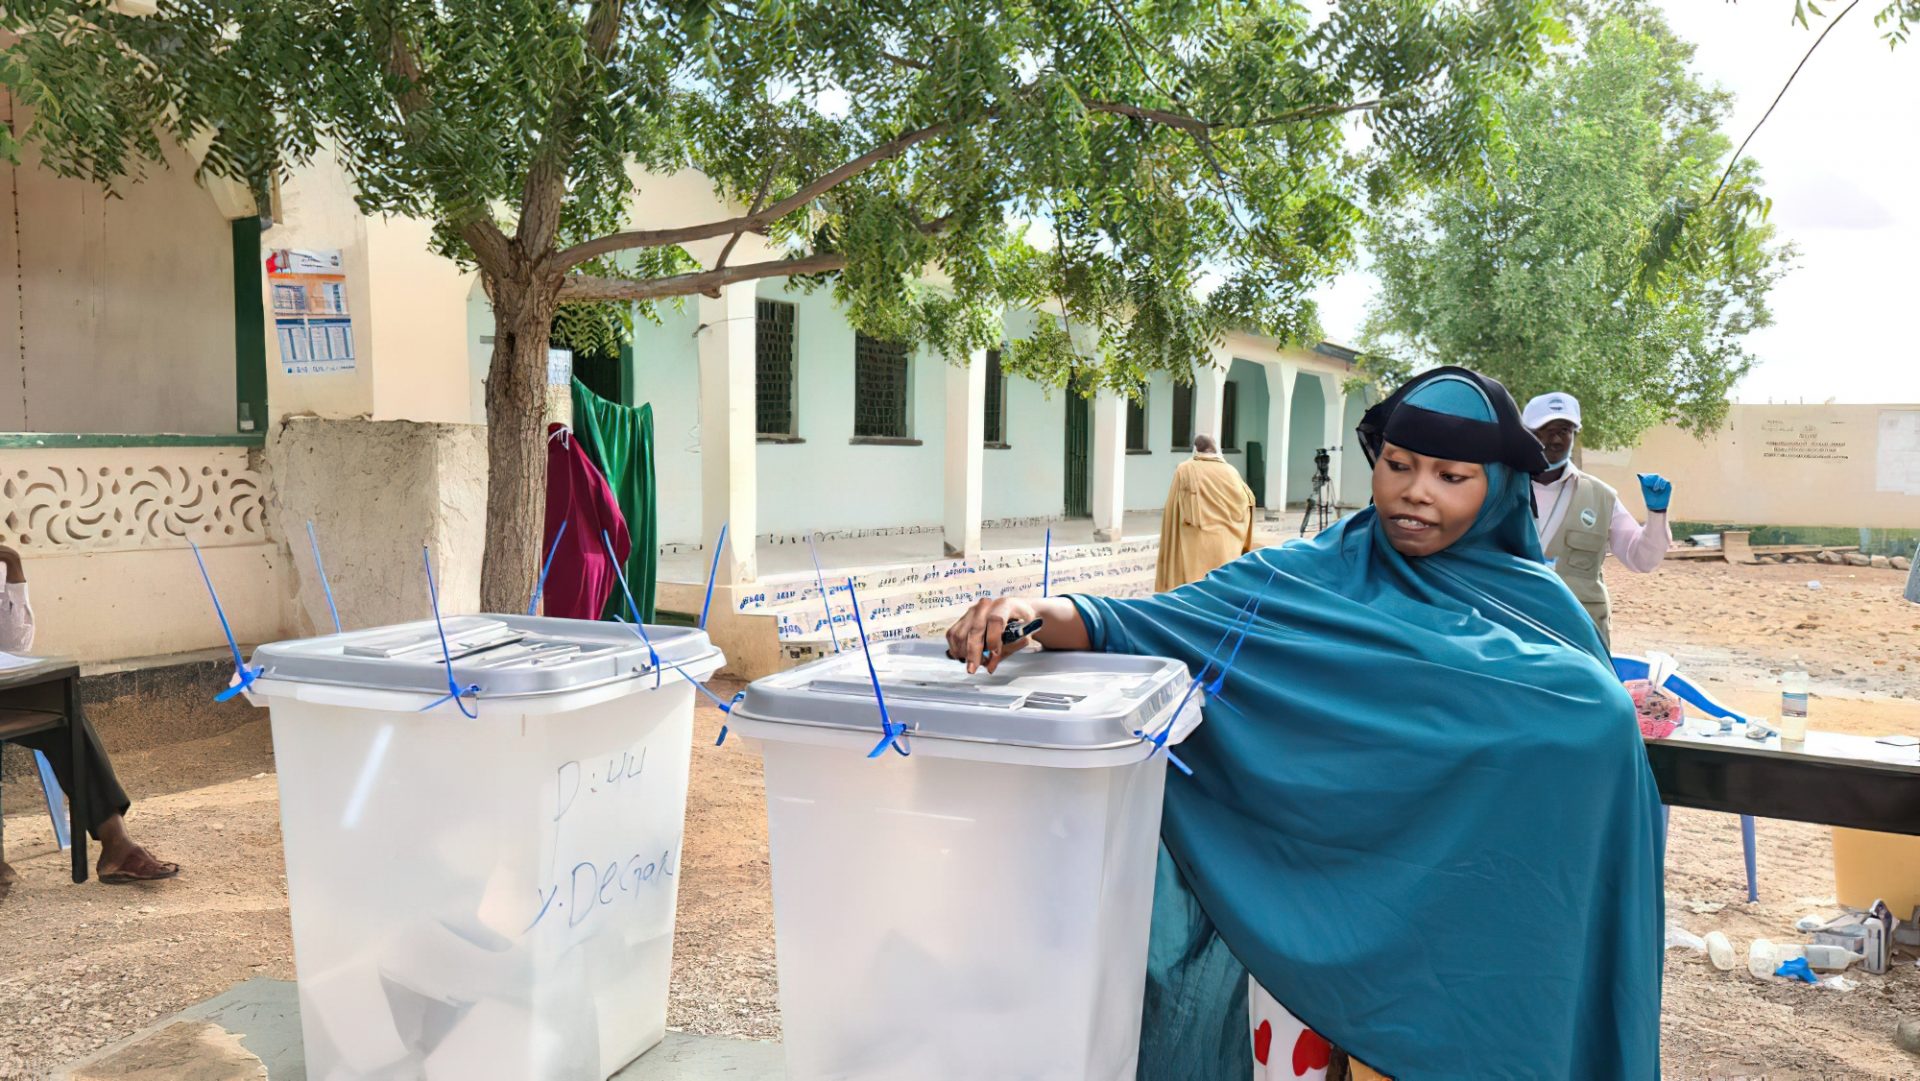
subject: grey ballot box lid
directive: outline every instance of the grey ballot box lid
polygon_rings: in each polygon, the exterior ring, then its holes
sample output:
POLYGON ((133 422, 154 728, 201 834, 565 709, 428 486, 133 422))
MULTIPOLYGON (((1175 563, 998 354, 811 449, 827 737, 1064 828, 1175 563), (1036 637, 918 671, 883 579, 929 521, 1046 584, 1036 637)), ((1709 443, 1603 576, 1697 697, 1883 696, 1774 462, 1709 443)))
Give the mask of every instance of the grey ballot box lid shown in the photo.
MULTIPOLYGON (((993 675, 967 675, 962 664, 946 656, 944 642, 893 641, 872 644, 872 657, 891 722, 906 726, 913 737, 970 741, 1059 750, 1101 750, 1140 741, 1135 732, 1150 731, 1167 721, 1187 689, 1189 674, 1184 663, 1166 658, 1080 652, 1019 652, 1008 657, 993 675)), ((880 716, 864 653, 857 647, 751 683, 732 715, 774 726, 761 737, 779 740, 778 725, 880 731, 880 716)))
MULTIPOLYGON (((520 697, 559 693, 652 673, 649 648, 630 624, 541 617, 491 614, 445 618, 445 654, 442 648, 440 629, 432 619, 262 645, 253 652, 252 663, 264 669, 262 679, 433 694, 447 693, 447 657, 451 657, 454 681, 462 688, 478 685, 485 698, 520 697)), ((703 631, 692 628, 648 625, 645 629, 663 668, 680 667, 703 679, 720 654, 703 631)), ((665 676, 678 684, 680 678, 669 671, 665 676)))

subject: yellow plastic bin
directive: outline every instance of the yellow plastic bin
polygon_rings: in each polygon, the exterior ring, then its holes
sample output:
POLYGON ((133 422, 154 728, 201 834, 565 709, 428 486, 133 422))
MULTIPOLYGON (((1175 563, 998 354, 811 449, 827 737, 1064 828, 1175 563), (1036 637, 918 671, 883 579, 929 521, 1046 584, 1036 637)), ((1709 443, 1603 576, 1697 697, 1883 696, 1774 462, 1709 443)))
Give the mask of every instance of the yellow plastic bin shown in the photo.
POLYGON ((1833 855, 1837 900, 1843 906, 1864 909, 1877 899, 1884 900, 1897 918, 1906 919, 1920 904, 1920 837, 1833 827, 1833 855))

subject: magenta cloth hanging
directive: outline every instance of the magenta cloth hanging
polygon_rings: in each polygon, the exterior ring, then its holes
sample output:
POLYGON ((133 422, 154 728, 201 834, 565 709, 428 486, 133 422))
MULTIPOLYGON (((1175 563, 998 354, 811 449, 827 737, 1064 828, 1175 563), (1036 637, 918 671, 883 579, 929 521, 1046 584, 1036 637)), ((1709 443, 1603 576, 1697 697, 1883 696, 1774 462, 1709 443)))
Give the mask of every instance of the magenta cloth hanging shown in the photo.
POLYGON ((630 554, 630 539, 627 524, 608 484, 578 439, 562 424, 549 425, 546 509, 541 558, 553 551, 552 564, 541 599, 542 615, 591 620, 599 619, 617 583, 616 570, 601 539, 603 530, 623 563, 630 554), (557 551, 552 546, 563 521, 568 524, 557 551))

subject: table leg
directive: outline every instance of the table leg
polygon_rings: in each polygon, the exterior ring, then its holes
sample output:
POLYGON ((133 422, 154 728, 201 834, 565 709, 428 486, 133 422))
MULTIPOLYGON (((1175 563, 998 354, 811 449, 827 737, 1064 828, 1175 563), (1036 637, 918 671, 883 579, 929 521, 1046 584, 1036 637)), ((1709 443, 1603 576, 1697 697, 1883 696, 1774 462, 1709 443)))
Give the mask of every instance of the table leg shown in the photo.
POLYGON ((86 882, 88 877, 88 859, 87 824, 90 819, 86 784, 82 775, 87 760, 83 724, 76 677, 71 677, 64 681, 64 710, 71 740, 72 756, 73 791, 67 793, 71 835, 72 881, 77 884, 86 882))

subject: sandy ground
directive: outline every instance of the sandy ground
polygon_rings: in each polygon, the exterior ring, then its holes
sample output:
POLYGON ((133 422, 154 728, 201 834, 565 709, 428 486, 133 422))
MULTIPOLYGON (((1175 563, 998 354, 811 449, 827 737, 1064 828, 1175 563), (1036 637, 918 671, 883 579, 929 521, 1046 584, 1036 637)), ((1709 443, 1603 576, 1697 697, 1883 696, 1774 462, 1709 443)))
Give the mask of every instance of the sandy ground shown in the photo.
MULTIPOLYGON (((0 916, 0 1078, 35 1076, 251 976, 293 976, 270 743, 264 721, 216 738, 120 758, 117 764, 137 802, 132 824, 139 839, 188 868, 180 881, 152 888, 72 886, 43 814, 19 813, 6 820, 6 849, 23 876, 0 916)), ((1900 573, 1821 566, 1738 567, 1670 563, 1654 576, 1615 574, 1617 643, 1623 650, 1666 649, 1730 703, 1757 713, 1777 704, 1776 673, 1798 656, 1815 675, 1814 726, 1872 734, 1920 729, 1920 608, 1900 601, 1900 573)), ((779 1035, 764 811, 757 760, 736 742, 712 749, 719 713, 702 707, 683 864, 670 1024, 696 1031, 766 1038, 779 1035)), ((1897 1016, 1920 1014, 1920 975, 1909 957, 1886 978, 1853 973, 1857 989, 1840 993, 1714 971, 1701 955, 1670 951, 1665 992, 1665 1076, 1671 1079, 1860 1079, 1920 1077, 1920 1059, 1894 1048, 1890 1034, 1897 1016)), ((1737 819, 1682 810, 1673 814, 1668 867, 1669 907, 1678 923, 1697 934, 1723 929, 1742 952, 1754 937, 1794 940, 1793 919, 1830 907, 1833 893, 1829 834, 1821 827, 1770 821, 1759 826, 1760 903, 1745 905, 1737 819)), ((25 813, 32 800, 15 794, 8 805, 25 813)))

